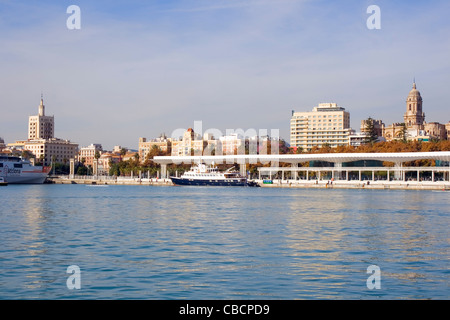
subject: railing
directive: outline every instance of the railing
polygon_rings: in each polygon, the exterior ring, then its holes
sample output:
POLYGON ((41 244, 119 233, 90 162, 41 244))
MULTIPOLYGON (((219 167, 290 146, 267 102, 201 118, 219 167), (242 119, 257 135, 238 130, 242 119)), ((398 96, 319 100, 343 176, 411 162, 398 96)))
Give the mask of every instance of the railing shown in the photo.
POLYGON ((170 179, 154 178, 139 178, 139 176, 108 176, 100 175, 96 176, 80 175, 55 175, 53 176, 49 176, 50 180, 51 179, 76 180, 82 180, 105 181, 133 181, 140 182, 138 181, 147 182, 153 182, 170 181, 170 179))

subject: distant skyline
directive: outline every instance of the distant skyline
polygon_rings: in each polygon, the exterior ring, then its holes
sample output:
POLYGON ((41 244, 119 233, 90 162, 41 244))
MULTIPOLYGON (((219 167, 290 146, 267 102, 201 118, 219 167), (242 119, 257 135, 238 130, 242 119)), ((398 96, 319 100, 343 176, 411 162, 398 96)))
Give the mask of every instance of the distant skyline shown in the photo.
POLYGON ((450 9, 449 1, 357 1, 269 0, 89 1, 26 1, 0 0, 0 81, 1 91, 0 136, 8 143, 27 138, 28 116, 37 114, 42 91, 47 115, 55 115, 55 136, 86 146, 92 143, 101 143, 106 150, 116 145, 137 149, 139 137, 154 138, 163 133, 169 136, 175 129, 194 127, 194 121, 202 121, 203 130, 216 128, 224 132, 228 129, 279 129, 281 137, 289 142, 289 123, 292 111, 309 111, 319 103, 334 102, 350 111, 351 127, 359 132, 360 121, 369 117, 383 120, 386 125, 403 121, 407 96, 415 79, 422 96, 426 122, 450 122, 450 109, 447 105, 447 92, 450 85, 450 23, 447 16, 450 9), (81 30, 69 30, 65 24, 69 16, 65 11, 72 4, 81 8, 81 30), (365 24, 370 15, 366 11, 371 4, 381 8, 381 30, 369 30, 365 24))

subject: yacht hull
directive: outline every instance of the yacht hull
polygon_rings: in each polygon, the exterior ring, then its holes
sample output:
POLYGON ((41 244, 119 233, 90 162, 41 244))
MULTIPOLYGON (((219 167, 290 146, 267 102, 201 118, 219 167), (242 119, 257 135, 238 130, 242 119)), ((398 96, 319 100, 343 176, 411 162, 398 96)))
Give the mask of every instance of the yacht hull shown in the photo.
POLYGON ((247 184, 246 179, 229 179, 225 180, 207 179, 189 179, 183 178, 171 177, 172 182, 176 185, 185 186, 246 186, 247 184))

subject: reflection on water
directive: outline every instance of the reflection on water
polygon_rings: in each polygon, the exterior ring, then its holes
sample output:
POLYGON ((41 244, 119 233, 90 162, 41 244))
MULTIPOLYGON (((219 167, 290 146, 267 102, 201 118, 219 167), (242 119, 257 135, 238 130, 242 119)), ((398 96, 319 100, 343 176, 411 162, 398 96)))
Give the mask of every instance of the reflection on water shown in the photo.
POLYGON ((0 299, 128 298, 167 299, 314 299, 432 298, 448 299, 448 198, 446 193, 382 190, 293 189, 119 186, 96 188, 80 185, 45 185, 23 186, 12 185, 2 189, 2 207, 0 217, 1 262, 0 299), (75 291, 66 288, 66 267, 75 264, 82 269, 82 289, 75 291), (373 291, 366 288, 367 267, 373 264, 380 266, 382 277, 382 289, 373 291))

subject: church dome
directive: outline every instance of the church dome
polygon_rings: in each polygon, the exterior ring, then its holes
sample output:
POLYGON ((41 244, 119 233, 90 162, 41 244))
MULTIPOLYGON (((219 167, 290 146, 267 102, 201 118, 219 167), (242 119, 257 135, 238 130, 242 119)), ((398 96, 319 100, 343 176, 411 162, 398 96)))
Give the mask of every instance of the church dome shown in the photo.
POLYGON ((416 84, 414 81, 412 90, 409 92, 407 100, 409 101, 414 100, 422 100, 421 95, 419 90, 417 90, 416 85, 416 84))

